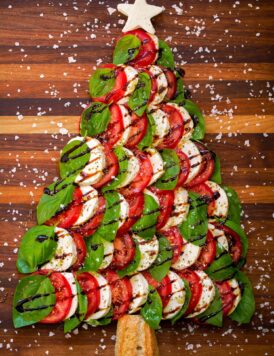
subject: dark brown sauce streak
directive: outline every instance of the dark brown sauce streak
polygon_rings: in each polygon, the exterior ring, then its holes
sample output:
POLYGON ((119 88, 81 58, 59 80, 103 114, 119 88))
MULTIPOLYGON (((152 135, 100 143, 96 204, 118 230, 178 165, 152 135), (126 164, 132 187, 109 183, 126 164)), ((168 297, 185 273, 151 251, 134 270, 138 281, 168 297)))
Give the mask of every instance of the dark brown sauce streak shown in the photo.
POLYGON ((24 304, 35 300, 43 297, 47 297, 51 295, 51 293, 45 293, 43 294, 38 294, 31 296, 25 298, 18 301, 15 307, 16 310, 20 313, 31 311, 40 310, 48 308, 55 305, 50 305, 46 306, 42 305, 43 306, 38 306, 34 308, 24 308, 24 304))
POLYGON ((55 234, 54 237, 52 237, 45 235, 38 235, 35 240, 40 243, 42 243, 47 240, 49 239, 54 241, 58 241, 58 238, 55 234))

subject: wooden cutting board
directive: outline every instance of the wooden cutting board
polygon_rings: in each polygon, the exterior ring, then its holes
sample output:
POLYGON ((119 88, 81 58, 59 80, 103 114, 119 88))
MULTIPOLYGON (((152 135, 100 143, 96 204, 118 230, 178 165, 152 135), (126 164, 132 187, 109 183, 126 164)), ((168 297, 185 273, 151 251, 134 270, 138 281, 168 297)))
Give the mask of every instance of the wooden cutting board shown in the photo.
MULTIPOLYGON (((15 265, 18 244, 25 229, 35 224, 35 206, 43 187, 57 175, 58 152, 68 139, 68 132, 73 135, 77 134, 79 118, 83 105, 88 102, 88 79, 96 63, 111 61, 113 39, 121 33, 123 17, 116 13, 110 14, 117 5, 117 1, 91 1, 85 0, 69 1, 53 0, 27 1, 0 0, 0 13, 0 189, 0 355, 12 350, 24 355, 88 355, 113 355, 116 324, 101 328, 79 328, 79 331, 65 337, 61 326, 38 325, 20 330, 13 330, 11 319, 11 301, 18 278, 15 265)), ((272 238, 273 226, 273 157, 271 153, 274 135, 274 112, 272 92, 274 76, 273 63, 273 17, 274 3, 270 1, 184 1, 182 16, 179 1, 156 0, 156 5, 165 5, 166 11, 155 19, 158 37, 169 40, 179 63, 185 63, 186 84, 192 91, 193 99, 199 103, 207 118, 207 133, 206 140, 221 159, 224 184, 235 187, 243 203, 244 211, 243 222, 249 237, 250 245, 246 270, 254 285, 257 307, 257 312, 251 324, 246 326, 238 326, 227 321, 223 329, 218 329, 181 322, 174 327, 164 322, 162 329, 157 333, 161 354, 232 355, 236 354, 257 355, 270 355, 274 353, 271 335, 271 306, 274 296, 274 287, 270 276, 274 250, 272 238)))

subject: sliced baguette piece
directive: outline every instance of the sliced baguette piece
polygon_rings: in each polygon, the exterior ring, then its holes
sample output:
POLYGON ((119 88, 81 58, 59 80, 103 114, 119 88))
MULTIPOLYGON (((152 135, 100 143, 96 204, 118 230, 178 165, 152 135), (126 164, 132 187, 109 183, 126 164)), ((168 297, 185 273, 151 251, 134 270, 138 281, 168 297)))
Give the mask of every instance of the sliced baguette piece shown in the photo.
POLYGON ((115 352, 115 356, 159 356, 159 353, 156 336, 154 330, 149 327, 149 326, 140 315, 125 315, 118 320, 116 338, 115 352))

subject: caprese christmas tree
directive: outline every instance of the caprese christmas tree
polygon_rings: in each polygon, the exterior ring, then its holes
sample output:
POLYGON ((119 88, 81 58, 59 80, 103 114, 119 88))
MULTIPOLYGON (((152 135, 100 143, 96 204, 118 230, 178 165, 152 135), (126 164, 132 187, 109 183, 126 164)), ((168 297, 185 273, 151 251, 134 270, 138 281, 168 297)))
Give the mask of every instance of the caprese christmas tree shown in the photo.
POLYGON ((94 326, 107 324, 127 314, 140 313, 152 329, 157 329, 162 319, 169 319, 173 324, 181 318, 190 319, 221 327, 226 316, 240 323, 248 323, 254 312, 254 298, 249 280, 241 270, 245 262, 247 251, 247 238, 240 225, 241 206, 235 191, 221 184, 220 159, 202 142, 205 131, 205 120, 198 106, 185 96, 184 71, 176 67, 172 51, 166 42, 160 40, 154 35, 149 16, 161 12, 161 8, 149 5, 143 0, 134 5, 120 5, 120 10, 130 15, 124 33, 116 42, 113 57, 113 63, 100 66, 92 75, 88 86, 92 103, 81 115, 80 135, 70 140, 61 152, 60 163, 60 178, 45 189, 37 208, 38 225, 30 229, 23 237, 18 254, 17 267, 19 272, 32 274, 20 280, 14 296, 13 319, 16 328, 37 323, 57 323, 64 321, 64 332, 69 332, 83 322, 94 326))

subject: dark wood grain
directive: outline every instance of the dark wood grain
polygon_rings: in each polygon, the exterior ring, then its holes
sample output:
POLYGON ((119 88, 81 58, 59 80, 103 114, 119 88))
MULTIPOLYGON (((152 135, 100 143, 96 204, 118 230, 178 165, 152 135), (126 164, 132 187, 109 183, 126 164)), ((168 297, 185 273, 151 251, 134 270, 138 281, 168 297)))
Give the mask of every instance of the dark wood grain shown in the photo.
MULTIPOLYGON (((97 59, 107 62, 111 61, 112 45, 121 32, 121 26, 117 21, 124 18, 116 12, 110 17, 105 6, 116 8, 118 1, 58 0, 42 0, 38 2, 27 0, 1 0, 0 6, 0 238, 0 355, 14 350, 23 355, 80 355, 113 355, 114 347, 115 324, 106 327, 86 330, 80 327, 79 334, 65 338, 61 326, 38 325, 20 330, 14 330, 11 321, 11 306, 14 289, 19 278, 15 266, 17 248, 21 237, 27 228, 35 224, 35 204, 43 186, 51 181, 57 174, 58 152, 68 139, 68 135, 60 135, 61 124, 75 136, 83 105, 89 103, 87 83, 97 59), (73 57, 77 63, 69 63, 68 57, 73 57), (96 34, 96 38, 91 39, 90 34, 96 34)), ((157 334, 162 355, 190 353, 204 356, 244 354, 254 356, 273 354, 273 338, 271 334, 273 319, 274 286, 271 277, 273 265, 273 161, 274 119, 273 93, 274 75, 273 56, 274 42, 273 1, 228 0, 224 1, 183 1, 183 15, 179 16, 172 5, 180 6, 179 1, 149 0, 153 3, 166 6, 166 11, 154 20, 158 36, 171 42, 178 64, 185 64, 186 84, 191 90, 193 99, 198 102, 206 115, 208 132, 205 140, 221 159, 224 184, 235 186, 243 202, 244 213, 242 221, 249 238, 248 262, 245 269, 253 282, 256 300, 257 310, 251 325, 239 326, 227 320, 222 330, 182 322, 172 328, 167 322, 157 334)))

